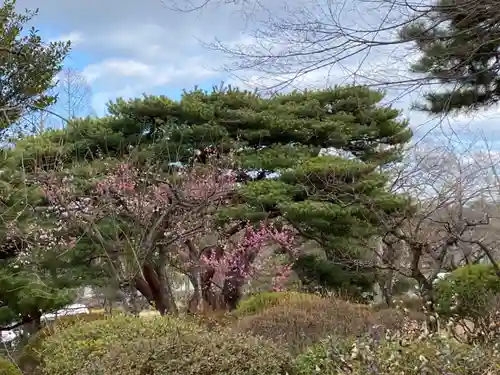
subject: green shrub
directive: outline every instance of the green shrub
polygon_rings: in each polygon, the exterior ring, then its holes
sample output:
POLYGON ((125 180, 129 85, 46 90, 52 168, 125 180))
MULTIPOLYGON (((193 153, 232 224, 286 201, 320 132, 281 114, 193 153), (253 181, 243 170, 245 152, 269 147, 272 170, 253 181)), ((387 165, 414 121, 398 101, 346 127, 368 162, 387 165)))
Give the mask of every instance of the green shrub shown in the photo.
POLYGON ((42 329, 29 339, 28 343, 24 346, 18 361, 20 368, 26 373, 33 373, 39 365, 41 361, 41 355, 40 348, 43 341, 51 335, 76 324, 80 324, 84 322, 89 322, 97 320, 102 320, 107 318, 107 316, 101 313, 92 313, 90 314, 86 314, 67 316, 61 317, 52 322, 48 322, 42 329))
POLYGON ((346 362, 341 359, 349 355, 349 351, 350 347, 348 341, 341 338, 331 337, 328 340, 324 340, 314 344, 301 354, 295 358, 295 367, 298 375, 308 375, 317 373, 319 374, 338 375, 342 374, 342 369, 347 369, 349 367, 346 362))
POLYGON ((0 358, 0 375, 22 375, 22 374, 16 365, 11 361, 5 358, 1 357, 0 358))
POLYGON ((438 282, 436 288, 437 304, 441 314, 459 315, 469 317, 481 316, 485 314, 490 306, 492 298, 500 295, 500 279, 492 266, 483 264, 478 264, 459 268, 451 273, 448 277, 438 282))
POLYGON ((318 300, 322 297, 313 294, 293 292, 262 292, 253 295, 241 301, 236 310, 236 314, 239 316, 245 316, 259 313, 269 308, 282 304, 290 302, 301 301, 318 300))
POLYGON ((143 339, 124 344, 116 344, 103 356, 97 360, 88 362, 77 375, 147 375, 151 374, 160 375, 180 374, 185 375, 277 375, 294 374, 293 359, 288 355, 274 346, 256 338, 223 330, 200 333, 192 333, 180 332, 174 329, 166 335, 160 339, 149 340, 143 339))
POLYGON ((237 322, 235 329, 271 340, 288 349, 293 353, 298 353, 329 335, 344 337, 360 335, 372 330, 383 330, 387 328, 398 329, 403 323, 403 313, 396 310, 372 311, 368 306, 331 298, 318 298, 313 299, 295 300, 289 300, 286 304, 282 303, 251 316, 244 317, 237 322))
POLYGON ((155 317, 144 319, 128 316, 118 316, 103 320, 99 320, 74 325, 59 331, 44 339, 40 348, 42 359, 41 368, 44 375, 61 375, 76 374, 86 365, 95 361, 110 351, 111 347, 122 346, 141 339, 150 340, 163 339, 175 332, 179 335, 200 335, 207 332, 198 325, 178 319, 167 317, 155 317))
POLYGON ((186 315, 184 319, 195 323, 209 330, 217 329, 223 327, 229 327, 235 323, 238 318, 236 314, 229 312, 225 310, 219 310, 213 311, 209 310, 199 313, 186 315))
POLYGON ((478 264, 460 268, 451 273, 447 278, 439 281, 436 287, 436 305, 438 314, 446 321, 451 318, 456 324, 460 325, 469 324, 467 331, 471 330, 470 335, 472 339, 496 339, 500 333, 496 325, 500 319, 500 279, 491 265, 478 264), (472 331, 471 324, 473 325, 472 331))
POLYGON ((334 340, 326 340, 312 347, 306 352, 296 358, 296 367, 300 375, 309 375, 313 373, 361 375, 371 374, 440 375, 444 374, 463 375, 473 375, 496 374, 500 373, 500 353, 491 348, 462 344, 454 340, 438 336, 435 336, 409 342, 392 339, 377 339, 366 337, 356 340, 341 342, 334 340))

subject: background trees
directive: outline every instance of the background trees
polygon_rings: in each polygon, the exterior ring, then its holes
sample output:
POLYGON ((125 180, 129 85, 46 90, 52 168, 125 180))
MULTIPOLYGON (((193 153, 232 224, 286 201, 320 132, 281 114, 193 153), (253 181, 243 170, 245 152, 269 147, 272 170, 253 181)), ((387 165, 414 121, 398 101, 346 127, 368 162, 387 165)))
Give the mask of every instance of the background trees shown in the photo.
MULTIPOLYGON (((440 273, 452 271, 459 267, 485 261, 491 262, 496 269, 498 239, 495 234, 497 211, 497 184, 495 176, 498 165, 498 157, 492 153, 471 151, 469 147, 461 148, 448 146, 434 149, 414 149, 396 174, 393 189, 407 192, 412 198, 412 207, 401 217, 382 222, 387 231, 382 238, 384 245, 380 254, 382 263, 395 273, 414 279, 419 285, 424 295, 431 299, 435 281, 440 273)), ((391 276, 386 282, 394 282, 391 276)))
MULTIPOLYGON (((286 279, 293 271, 310 290, 318 287, 363 300, 375 282, 380 284, 387 303, 391 302, 401 276, 415 280, 432 303, 437 274, 488 259, 495 269, 497 238, 488 231, 494 224, 493 215, 479 215, 479 210, 495 211, 496 163, 491 153, 471 163, 458 152, 413 154, 408 151, 413 132, 399 111, 383 104, 384 94, 364 86, 352 85, 266 96, 229 87, 208 92, 197 90, 185 92, 179 102, 159 95, 111 102, 107 116, 77 119, 75 107, 84 96, 68 93, 68 117, 72 118, 64 129, 44 130, 15 138, 14 148, 1 150, 4 183, 3 264, 7 291, 2 298, 5 316, 21 323, 39 320, 43 311, 56 308, 72 298, 75 288, 87 285, 101 287, 112 284, 133 296, 138 290, 162 315, 178 309, 172 289, 172 272, 183 273, 194 288, 188 303, 190 311, 199 309, 202 301, 214 308, 222 306, 235 309, 249 280, 258 276, 267 258, 280 259, 271 268, 273 281, 286 279), (30 302, 17 307, 11 285, 21 290, 45 288, 44 296, 22 293, 30 302)), ((444 36, 450 15, 447 3, 433 6, 424 16, 440 25, 426 40, 423 23, 412 23, 400 32, 405 41, 416 41, 425 53, 415 69, 437 79, 458 80, 445 75, 453 71, 449 57, 469 71, 478 64, 462 61, 458 51, 460 16, 453 10, 452 34, 444 36), (439 54, 448 42, 454 56, 439 54)), ((68 46, 52 45, 53 66, 44 75, 53 79, 68 46)), ((33 86, 32 91, 53 103, 50 84, 33 86)), ((485 82, 462 80, 478 92, 487 92, 485 82)), ((438 102, 436 94, 426 99, 438 102)), ((66 71, 69 82, 74 72, 66 71)))
POLYGON ((41 110, 54 103, 56 97, 47 93, 55 84, 54 79, 61 69, 63 60, 69 52, 70 42, 53 42, 46 44, 41 38, 34 27, 27 32, 24 30, 26 23, 36 15, 36 11, 27 11, 23 14, 15 11, 15 1, 6 1, 0 9, 1 24, 0 33, 2 44, 0 60, 2 93, 0 99, 0 107, 2 111, 1 129, 6 129, 17 121, 23 113, 41 110))
POLYGON ((419 108, 434 113, 439 113, 464 110, 476 110, 480 108, 488 107, 498 102, 498 78, 499 66, 498 55, 499 15, 492 1, 486 0, 477 3, 465 0, 451 2, 446 0, 433 2, 422 17, 406 25, 401 29, 401 39, 414 42, 422 56, 411 67, 413 72, 422 74, 431 80, 435 80, 446 85, 447 89, 443 92, 434 90, 425 96, 426 103, 419 108))
MULTIPOLYGON (((53 268, 47 266, 46 260, 52 256, 49 252, 39 252, 33 245, 50 246, 52 241, 59 239, 39 237, 42 233, 33 230, 33 225, 38 221, 41 226, 44 220, 33 209, 40 197, 26 183, 26 176, 22 170, 13 167, 3 158, 1 162, 0 233, 1 242, 0 255, 0 325, 3 329, 7 326, 35 323, 35 330, 43 312, 54 309, 67 303, 72 298, 71 290, 67 289, 68 279, 54 277, 53 268)), ((21 14, 14 9, 15 1, 6 1, 0 9, 1 26, 0 31, 1 48, 0 63, 0 80, 1 90, 0 97, 2 140, 6 141, 12 127, 26 113, 39 111, 54 103, 55 97, 47 93, 54 85, 54 78, 61 69, 63 60, 69 51, 69 43, 63 42, 45 44, 35 29, 23 30, 26 24, 36 13, 31 11, 21 14)))
MULTIPOLYGON (((373 271, 366 245, 378 231, 378 220, 372 209, 391 215, 404 207, 407 201, 387 191, 388 177, 377 170, 401 158, 404 146, 411 136, 407 123, 398 120, 399 112, 378 105, 383 96, 379 93, 358 86, 284 95, 268 99, 252 93, 230 89, 208 93, 197 90, 185 94, 178 103, 158 96, 110 104, 110 116, 99 119, 76 119, 66 129, 21 139, 14 150, 6 152, 12 166, 22 166, 30 177, 30 183, 42 188, 47 201, 37 209, 54 222, 51 234, 71 242, 71 248, 60 247, 68 262, 79 261, 82 267, 98 268, 118 278, 123 287, 128 285, 137 289, 162 312, 175 311, 167 269, 177 269, 187 274, 199 296, 192 300, 193 305, 203 295, 206 302, 215 303, 209 292, 222 295, 223 302, 234 307, 252 270, 257 251, 271 239, 288 254, 288 264, 297 258, 295 236, 299 242, 311 241, 322 250, 329 262, 336 265, 353 278, 366 273, 359 282, 365 287, 370 285, 373 271), (263 228, 256 231, 246 226, 248 220, 263 228), (247 232, 240 240, 233 236, 243 230, 247 232), (350 155, 351 160, 337 156, 342 153, 350 155), (235 180, 224 184, 232 174, 235 180)), ((276 271, 283 277, 284 269, 276 271)))

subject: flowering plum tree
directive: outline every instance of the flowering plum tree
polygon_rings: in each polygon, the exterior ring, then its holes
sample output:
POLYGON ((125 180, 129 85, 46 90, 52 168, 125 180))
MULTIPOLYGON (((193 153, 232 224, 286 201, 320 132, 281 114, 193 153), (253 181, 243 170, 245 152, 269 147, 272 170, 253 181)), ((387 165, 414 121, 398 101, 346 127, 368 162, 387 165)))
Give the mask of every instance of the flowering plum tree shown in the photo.
MULTIPOLYGON (((109 117, 72 120, 65 129, 16 142, 18 168, 40 169, 57 168, 85 160, 92 161, 99 155, 122 159, 139 159, 164 165, 173 164, 188 165, 195 160, 202 163, 214 153, 223 159, 231 154, 232 168, 238 171, 237 180, 241 183, 236 204, 228 205, 225 215, 228 227, 235 219, 256 223, 271 217, 285 222, 319 250, 315 262, 309 263, 312 272, 301 272, 302 261, 294 264, 300 279, 314 287, 323 286, 323 280, 334 280, 326 289, 344 293, 345 285, 356 285, 354 298, 358 298, 358 291, 370 292, 374 274, 372 265, 373 253, 371 246, 373 237, 383 235, 379 218, 406 208, 407 202, 388 191, 388 176, 380 171, 388 171, 403 155, 412 134, 408 121, 401 119, 399 110, 382 105, 384 94, 364 87, 347 86, 278 95, 271 98, 228 87, 207 92, 197 89, 183 94, 180 100, 175 101, 163 96, 147 96, 129 100, 119 99, 108 105, 109 117), (333 275, 325 278, 315 277, 326 273, 333 275)), ((200 242, 196 247, 205 248, 200 242)))
MULTIPOLYGON (((294 232, 288 228, 277 229, 272 223, 260 222, 259 228, 255 228, 248 223, 243 230, 243 235, 241 239, 237 240, 222 234, 222 239, 217 245, 206 247, 198 252, 192 241, 187 241, 187 251, 181 252, 181 256, 186 260, 185 264, 189 267, 189 274, 193 285, 199 286, 198 292, 211 307, 216 308, 222 305, 230 309, 234 309, 241 298, 242 288, 246 282, 260 273, 262 264, 255 261, 267 244, 277 244, 281 250, 287 254, 288 263, 274 269, 273 290, 281 290, 284 282, 291 273, 291 265, 297 257, 297 253, 294 247, 294 232)), ((198 303, 202 299, 195 297, 196 293, 190 301, 190 310, 194 309, 193 303, 198 303)))
POLYGON ((241 289, 247 279, 256 273, 253 263, 259 251, 270 240, 275 241, 293 257, 292 232, 287 230, 278 230, 271 225, 262 223, 258 230, 240 223, 235 228, 246 230, 242 240, 235 242, 230 233, 220 230, 220 239, 215 246, 203 247, 199 245, 203 237, 214 232, 216 212, 220 206, 229 204, 235 193, 235 176, 229 171, 213 163, 195 166, 171 173, 160 172, 154 167, 118 161, 103 160, 75 169, 36 175, 37 183, 41 186, 48 204, 46 211, 61 223, 57 229, 60 233, 73 233, 75 237, 97 244, 99 255, 93 254, 93 265, 106 265, 119 280, 121 286, 135 288, 162 314, 177 311, 167 268, 170 264, 188 275, 195 289, 189 305, 199 307, 203 298, 213 307, 216 293, 227 307, 233 307, 241 294, 241 289), (219 290, 215 286, 217 280, 221 281, 219 290))

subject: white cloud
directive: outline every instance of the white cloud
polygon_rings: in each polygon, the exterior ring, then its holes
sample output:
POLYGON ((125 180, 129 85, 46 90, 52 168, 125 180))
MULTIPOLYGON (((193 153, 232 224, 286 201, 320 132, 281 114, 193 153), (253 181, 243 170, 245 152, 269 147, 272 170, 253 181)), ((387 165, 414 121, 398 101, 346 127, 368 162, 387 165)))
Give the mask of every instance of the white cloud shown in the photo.
POLYGON ((128 85, 118 90, 112 91, 101 91, 93 95, 92 100, 92 105, 95 111, 100 114, 105 112, 106 108, 107 101, 113 100, 119 97, 126 99, 133 98, 137 96, 136 90, 132 87, 128 85))
POLYGON ((120 59, 112 58, 110 59, 106 59, 98 63, 89 65, 84 68, 82 72, 87 81, 91 84, 95 82, 98 79, 104 78, 109 79, 110 77, 141 78, 150 77, 153 73, 154 67, 153 67, 142 62, 129 59, 120 59))
POLYGON ((114 58, 106 59, 98 63, 89 65, 84 68, 82 73, 89 83, 96 87, 103 87, 99 90, 94 90, 93 107, 98 113, 102 113, 104 107, 104 103, 111 99, 123 96, 130 97, 141 95, 157 88, 165 87, 169 85, 182 85, 182 81, 189 85, 194 85, 199 82, 214 76, 214 72, 202 67, 202 57, 192 57, 187 59, 182 64, 172 61, 168 61, 161 60, 156 62, 138 61, 140 60, 114 58))
POLYGON ((84 38, 82 33, 78 31, 72 31, 68 33, 60 35, 58 37, 50 39, 50 42, 69 41, 71 42, 72 47, 74 47, 83 42, 84 42, 84 38))
POLYGON ((129 84, 133 83, 140 87, 154 87, 167 84, 181 80, 196 82, 214 75, 214 72, 201 66, 202 57, 193 57, 188 59, 181 64, 177 64, 173 62, 165 62, 164 64, 150 63, 129 59, 106 59, 96 64, 88 65, 83 71, 84 75, 90 83, 94 82, 99 79, 105 79, 110 81, 114 79, 126 79, 129 84))
MULTIPOLYGON (((240 20, 232 12, 231 6, 205 13, 202 18, 195 14, 184 14, 171 11, 156 0, 141 3, 134 0, 112 0, 106 1, 89 0, 85 2, 62 3, 54 0, 45 0, 33 24, 46 35, 61 34, 53 40, 72 40, 74 48, 67 63, 72 67, 81 70, 92 86, 92 90, 95 96, 94 103, 98 108, 102 108, 102 98, 108 98, 111 93, 129 92, 136 96, 162 88, 188 88, 207 80, 222 81, 221 73, 208 68, 217 65, 214 54, 207 53, 197 40, 203 37, 212 38, 216 35, 234 35, 234 29, 238 27, 240 20), (83 58, 88 65, 82 67, 83 58)), ((33 0, 18 0, 17 5, 20 9, 40 7, 38 2, 33 0)))
MULTIPOLYGON (((325 11, 325 5, 336 3, 326 0, 267 0, 262 8, 252 9, 251 17, 239 11, 239 5, 229 4, 207 8, 203 12, 185 13, 171 11, 158 0, 142 2, 135 0, 88 0, 84 2, 62 2, 58 0, 44 0, 43 5, 34 0, 17 0, 18 8, 40 8, 39 15, 34 19, 35 25, 43 30, 48 26, 51 33, 61 33, 55 40, 72 40, 75 54, 71 65, 78 64, 79 55, 90 61, 82 70, 91 84, 94 95, 93 104, 97 112, 101 113, 105 102, 118 96, 130 97, 139 96, 144 92, 159 91, 164 87, 187 88, 204 82, 221 81, 235 85, 243 85, 240 80, 213 70, 221 66, 226 57, 206 50, 198 43, 198 39, 209 42, 217 38, 233 46, 251 46, 256 40, 250 35, 260 20, 279 16, 282 3, 293 8, 291 22, 297 21, 308 15, 312 24, 314 17, 320 17, 324 25, 334 25, 338 20, 328 19, 332 15, 325 11)), ((407 69, 408 63, 415 60, 415 54, 401 46, 370 51, 368 56, 363 53, 337 64, 301 76, 288 89, 301 89, 309 87, 323 87, 336 83, 352 82, 351 77, 356 76, 359 83, 368 78, 373 82, 408 77, 407 69)), ((386 100, 397 107, 405 110, 405 115, 421 134, 441 121, 408 109, 422 92, 404 93, 394 90, 386 100)), ((373 8, 368 12, 358 9, 361 2, 357 1, 342 5, 345 16, 341 21, 353 27, 373 28, 379 21, 376 16, 385 15, 392 2, 376 9, 368 2, 364 5, 373 8)), ((488 111, 471 118, 460 117, 448 119, 443 123, 445 127, 456 126, 495 127, 499 111, 488 111)), ((241 74, 246 87, 254 88, 273 85, 291 77, 287 75, 265 74, 255 71, 247 71, 241 74)), ((272 48, 282 49, 287 47, 285 39, 272 48)), ((399 23, 401 18, 394 17, 386 22, 399 23)), ((280 30, 276 29, 276 35, 270 34, 280 40, 280 30)), ((264 42, 261 47, 270 48, 269 43, 264 42)))

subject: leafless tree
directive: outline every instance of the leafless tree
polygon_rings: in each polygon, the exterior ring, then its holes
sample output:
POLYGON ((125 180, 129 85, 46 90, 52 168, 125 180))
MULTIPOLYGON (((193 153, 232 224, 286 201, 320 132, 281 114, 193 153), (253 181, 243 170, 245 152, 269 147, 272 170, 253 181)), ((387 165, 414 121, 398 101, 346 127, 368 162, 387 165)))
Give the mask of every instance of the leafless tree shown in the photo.
POLYGON ((26 112, 20 120, 18 126, 13 126, 13 133, 18 132, 24 134, 39 134, 50 128, 58 128, 63 127, 71 118, 87 116, 92 114, 92 91, 89 85, 81 73, 72 68, 63 68, 59 74, 57 85, 48 90, 48 94, 53 95, 57 97, 57 102, 53 105, 43 110, 26 112))
POLYGON ((66 67, 61 72, 58 77, 59 81, 57 86, 58 102, 57 106, 61 115, 69 119, 77 117, 86 116, 91 114, 91 105, 92 91, 84 76, 78 71, 72 68, 66 67))
MULTIPOLYGON (((179 11, 195 11, 206 7, 222 5, 237 7, 244 10, 245 18, 250 13, 260 13, 241 41, 216 40, 205 44, 207 48, 220 52, 230 60, 221 68, 256 88, 274 92, 287 87, 298 88, 313 84, 351 83, 362 84, 394 90, 397 96, 420 89, 428 89, 430 85, 443 85, 432 76, 423 74, 409 74, 409 68, 420 50, 425 49, 438 37, 432 31, 445 27, 454 15, 453 9, 459 7, 462 14, 470 14, 471 18, 488 16, 491 20, 484 25, 487 35, 498 35, 498 21, 500 14, 492 0, 462 0, 439 5, 432 1, 408 0, 359 0, 351 1, 317 0, 277 1, 263 2, 259 0, 205 0, 182 2, 175 0, 163 0, 163 4, 179 11), (418 35, 406 32, 408 26, 420 22, 425 24, 424 31, 418 35), (446 7, 446 16, 441 12, 446 7)), ((459 77, 464 75, 464 67, 456 65, 448 68, 448 83, 458 90, 459 77)), ((463 52, 468 56, 477 55, 484 42, 478 35, 477 47, 463 52)), ((494 71, 500 70, 498 63, 492 63, 494 71)), ((483 72, 468 73, 479 74, 483 72)))
POLYGON ((385 233, 378 248, 377 259, 379 266, 388 270, 381 289, 387 303, 391 298, 394 279, 398 274, 413 279, 419 284, 423 299, 432 303, 433 283, 441 272, 449 272, 461 266, 486 261, 494 267, 500 278, 500 269, 497 264, 500 254, 500 236, 497 231, 500 225, 499 186, 496 176, 497 171, 500 166, 500 156, 489 150, 476 151, 470 147, 445 146, 432 150, 415 148, 394 176, 393 191, 410 195, 413 203, 405 213, 397 218, 380 218, 385 233))
POLYGON ((58 81, 56 85, 48 91, 48 94, 53 95, 57 97, 57 102, 45 110, 33 111, 25 113, 18 125, 15 129, 19 129, 23 133, 41 133, 50 128, 59 128, 65 125, 69 119, 91 115, 92 113, 91 101, 92 97, 92 90, 82 74, 73 68, 66 67, 62 69, 58 76, 58 81))

